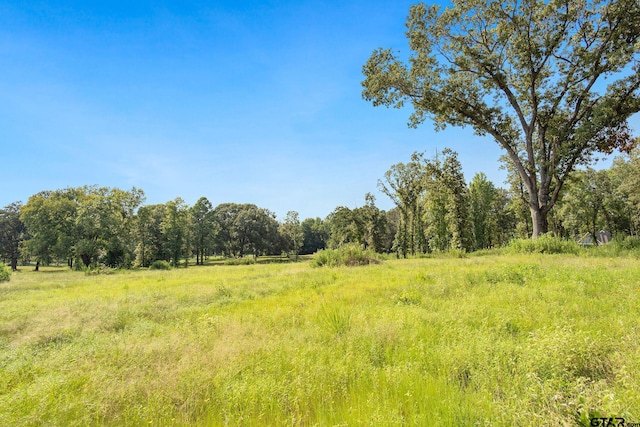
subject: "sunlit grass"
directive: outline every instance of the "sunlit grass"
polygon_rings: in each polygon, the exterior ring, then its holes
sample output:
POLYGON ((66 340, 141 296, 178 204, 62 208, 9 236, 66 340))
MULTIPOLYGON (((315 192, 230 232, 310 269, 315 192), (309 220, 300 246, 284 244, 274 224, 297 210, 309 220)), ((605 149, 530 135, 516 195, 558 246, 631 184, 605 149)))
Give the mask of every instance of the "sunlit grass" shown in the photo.
POLYGON ((98 275, 49 268, 37 273, 25 269, 0 286, 0 425, 376 425, 496 425, 501 426, 574 425, 577 412, 624 417, 630 422, 640 421, 640 267, 634 258, 583 258, 572 255, 498 256, 487 254, 479 257, 387 261, 366 267, 312 268, 308 263, 224 265, 98 275))

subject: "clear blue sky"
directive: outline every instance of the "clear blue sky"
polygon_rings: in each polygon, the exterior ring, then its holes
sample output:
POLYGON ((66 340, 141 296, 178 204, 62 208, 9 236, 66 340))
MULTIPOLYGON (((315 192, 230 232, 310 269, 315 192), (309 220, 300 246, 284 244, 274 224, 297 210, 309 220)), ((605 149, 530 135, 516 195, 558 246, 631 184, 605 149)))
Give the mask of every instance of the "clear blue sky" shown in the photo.
POLYGON ((390 47, 407 52, 404 22, 412 1, 343 0, 339 1, 103 1, 30 0, 0 2, 0 207, 42 191, 93 184, 127 189, 133 186, 144 189, 148 203, 162 203, 180 196, 190 205, 204 195, 215 205, 225 202, 252 203, 273 210, 281 220, 288 210, 297 210, 302 218, 328 215, 336 206, 361 207, 366 192, 373 192, 383 210, 393 206, 377 189, 377 182, 393 163, 408 161, 412 151, 425 151, 429 157, 446 146, 458 151, 468 181, 480 170, 499 186, 506 175, 498 169, 501 152, 492 140, 475 137, 471 131, 450 128, 436 134, 428 122, 418 130, 406 127, 410 110, 375 108, 361 98, 362 65, 376 47, 390 47))

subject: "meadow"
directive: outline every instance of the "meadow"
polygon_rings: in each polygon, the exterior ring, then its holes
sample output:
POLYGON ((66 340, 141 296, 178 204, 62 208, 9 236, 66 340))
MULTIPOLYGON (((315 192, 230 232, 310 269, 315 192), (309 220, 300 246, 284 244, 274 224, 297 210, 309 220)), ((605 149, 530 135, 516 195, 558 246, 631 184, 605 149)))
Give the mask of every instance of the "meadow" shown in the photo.
POLYGON ((396 260, 361 267, 313 268, 309 262, 238 265, 210 265, 163 271, 143 270, 92 275, 49 266, 36 273, 25 267, 0 286, 0 426, 152 425, 171 426, 532 426, 589 424, 590 416, 624 417, 627 422, 640 422, 640 263, 636 257, 588 257, 572 255, 506 255, 487 253, 475 256, 396 260))

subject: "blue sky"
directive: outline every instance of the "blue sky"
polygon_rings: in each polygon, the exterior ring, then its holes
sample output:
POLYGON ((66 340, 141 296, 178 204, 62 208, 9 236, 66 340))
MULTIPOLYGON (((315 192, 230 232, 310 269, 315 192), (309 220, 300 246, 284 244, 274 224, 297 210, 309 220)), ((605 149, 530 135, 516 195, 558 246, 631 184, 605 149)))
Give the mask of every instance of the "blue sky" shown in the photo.
POLYGON ((404 23, 412 1, 246 1, 106 2, 33 0, 0 2, 0 192, 0 206, 26 199, 37 191, 88 185, 143 189, 149 203, 162 203, 180 196, 190 205, 204 195, 215 205, 225 202, 254 203, 274 211, 281 220, 288 210, 297 210, 302 218, 328 215, 336 206, 361 207, 366 192, 372 192, 383 210, 393 205, 377 188, 377 182, 393 163, 406 162, 413 151, 425 151, 429 157, 447 146, 457 151, 468 181, 480 170, 499 186, 506 175, 498 169, 501 152, 492 140, 473 136, 471 130, 449 128, 437 134, 428 122, 417 130, 406 127, 410 110, 375 108, 361 98, 362 65, 376 47, 390 47, 407 52, 404 23))

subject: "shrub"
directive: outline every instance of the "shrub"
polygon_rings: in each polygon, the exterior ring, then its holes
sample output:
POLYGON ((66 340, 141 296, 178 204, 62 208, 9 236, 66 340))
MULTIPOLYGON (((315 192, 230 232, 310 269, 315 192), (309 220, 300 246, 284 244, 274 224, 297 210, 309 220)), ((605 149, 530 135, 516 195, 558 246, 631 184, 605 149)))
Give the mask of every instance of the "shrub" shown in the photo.
POLYGON ((615 236, 617 237, 613 239, 613 243, 621 250, 627 250, 631 251, 640 249, 640 238, 633 236, 627 236, 623 237, 619 236, 615 236))
POLYGON ((163 260, 156 260, 151 264, 149 268, 152 270, 167 270, 171 269, 171 265, 167 261, 163 260))
POLYGON ((512 241, 509 245, 509 251, 516 253, 534 253, 557 254, 578 254, 580 247, 576 241, 563 239, 546 234, 540 236, 535 239, 517 239, 512 241))
POLYGON ((0 266, 0 282, 8 281, 10 280, 11 274, 9 270, 5 267, 1 265, 0 266))
POLYGON ((336 249, 321 250, 316 253, 312 261, 312 266, 317 267, 326 266, 330 267, 345 266, 356 266, 381 263, 382 256, 368 249, 364 250, 358 245, 347 245, 336 249))

